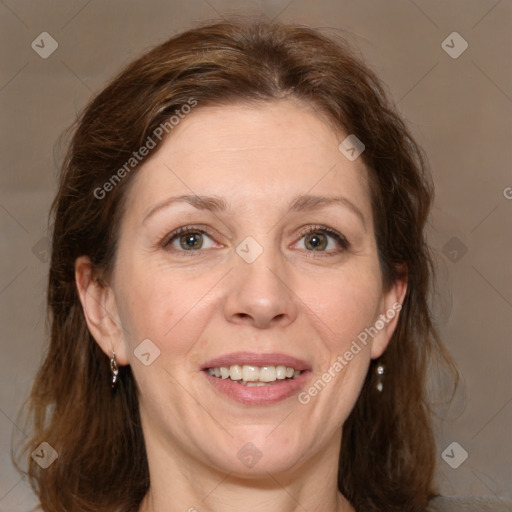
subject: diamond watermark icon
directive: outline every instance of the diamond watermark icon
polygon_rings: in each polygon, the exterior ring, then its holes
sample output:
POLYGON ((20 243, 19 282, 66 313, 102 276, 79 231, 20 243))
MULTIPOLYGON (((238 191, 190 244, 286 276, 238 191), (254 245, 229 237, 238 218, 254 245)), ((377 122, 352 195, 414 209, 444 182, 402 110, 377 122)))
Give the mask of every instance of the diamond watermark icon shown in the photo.
POLYGON ((255 261, 263 252, 263 248, 252 236, 248 236, 237 246, 236 251, 247 263, 251 263, 255 261))
POLYGON ((457 469, 468 457, 468 453, 460 444, 456 442, 452 442, 441 454, 442 459, 453 469, 457 469))
POLYGON ((468 249, 460 239, 454 236, 443 246, 442 251, 445 255, 451 262, 455 263, 462 259, 466 253, 467 253, 468 249))
POLYGON ((46 442, 42 442, 31 454, 32 459, 44 469, 47 469, 58 457, 58 453, 50 444, 46 442))
POLYGON ((46 59, 52 55, 56 51, 59 46, 57 42, 50 34, 46 32, 42 32, 32 41, 31 46, 32 48, 41 58, 46 59))
POLYGON ((41 262, 45 263, 48 261, 50 252, 50 241, 48 237, 44 236, 32 247, 32 252, 41 262))
POLYGON ((237 456, 240 461, 249 468, 253 468, 262 457, 262 453, 252 442, 248 442, 238 451, 237 456))
POLYGON ((442 41, 441 46, 444 51, 453 59, 456 59, 465 52, 469 45, 467 41, 457 32, 452 32, 447 38, 442 41))
POLYGON ((134 350, 134 354, 141 363, 146 366, 150 366, 160 355, 160 350, 155 343, 154 343, 149 339, 144 339, 134 350))
POLYGON ((356 137, 358 136, 352 134, 347 137, 339 144, 338 148, 341 153, 350 161, 354 161, 365 151, 365 146, 361 140, 356 137))

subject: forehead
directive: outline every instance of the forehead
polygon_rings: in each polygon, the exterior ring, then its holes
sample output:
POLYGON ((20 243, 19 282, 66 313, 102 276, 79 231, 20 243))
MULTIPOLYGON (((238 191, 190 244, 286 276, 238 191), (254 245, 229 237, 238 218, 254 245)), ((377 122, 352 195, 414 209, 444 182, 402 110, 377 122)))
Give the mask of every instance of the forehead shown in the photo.
POLYGON ((266 150, 276 149, 279 153, 286 152, 303 155, 307 152, 309 160, 323 161, 327 151, 331 152, 337 148, 342 130, 335 130, 333 125, 310 105, 296 99, 289 99, 250 105, 240 103, 218 106, 197 107, 172 130, 169 146, 173 146, 172 152, 176 157, 192 159, 198 155, 198 150, 209 153, 231 151, 231 156, 236 158, 236 152, 251 151, 258 152, 264 157, 266 150))
POLYGON ((198 193, 222 196, 231 194, 246 210, 252 204, 256 210, 264 204, 275 204, 289 196, 308 193, 350 196, 355 201, 359 201, 361 209, 368 208, 367 171, 361 159, 350 161, 339 151, 338 146, 346 136, 341 130, 335 130, 333 125, 307 104, 294 100, 283 100, 255 105, 238 104, 218 106, 197 107, 182 118, 159 148, 135 174, 132 186, 138 192, 132 197, 141 207, 158 201, 170 194, 198 193))

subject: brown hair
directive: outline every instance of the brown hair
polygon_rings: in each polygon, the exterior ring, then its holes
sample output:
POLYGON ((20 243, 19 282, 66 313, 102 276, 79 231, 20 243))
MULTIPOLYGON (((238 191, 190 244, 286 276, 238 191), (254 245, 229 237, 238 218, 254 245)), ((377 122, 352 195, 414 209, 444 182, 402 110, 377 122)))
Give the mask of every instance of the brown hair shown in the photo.
POLYGON ((193 99, 201 106, 245 101, 256 104, 288 97, 302 99, 348 134, 354 134, 367 146, 362 156, 368 170, 378 252, 385 289, 407 273, 408 288, 398 324, 387 349, 379 360, 386 366, 385 389, 381 394, 375 392, 374 360, 356 405, 344 425, 339 464, 339 489, 359 512, 420 512, 435 493, 432 486, 436 457, 430 409, 425 390, 428 363, 433 359, 452 365, 433 324, 428 302, 435 266, 423 233, 433 197, 433 188, 422 153, 394 109, 377 77, 355 56, 344 40, 307 27, 238 18, 200 26, 174 36, 130 64, 91 101, 79 118, 62 169, 58 192, 52 206, 53 236, 47 300, 51 330, 50 348, 35 380, 28 407, 33 434, 26 448, 29 452, 45 440, 59 453, 59 459, 44 471, 28 456, 28 474, 44 511, 136 511, 150 484, 134 379, 129 367, 120 368, 118 391, 112 396, 109 386, 109 361, 88 331, 75 284, 74 261, 83 254, 91 257, 99 282, 107 282, 115 260, 119 221, 123 214, 126 189, 136 169, 126 175, 99 200, 96 193, 164 121, 193 99))

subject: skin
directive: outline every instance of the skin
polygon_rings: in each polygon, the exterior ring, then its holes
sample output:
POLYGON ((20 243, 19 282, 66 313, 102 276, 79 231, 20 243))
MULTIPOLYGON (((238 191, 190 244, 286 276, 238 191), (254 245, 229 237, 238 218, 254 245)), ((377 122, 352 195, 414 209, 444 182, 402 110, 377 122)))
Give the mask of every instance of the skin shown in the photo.
POLYGON ((226 512, 244 510, 273 512, 314 511, 348 512, 354 510, 337 489, 337 468, 342 426, 357 400, 371 360, 382 355, 396 326, 398 314, 306 405, 294 396, 273 405, 258 406, 238 403, 215 390, 200 370, 202 362, 235 351, 282 352, 305 360, 314 368, 305 389, 324 374, 360 334, 405 297, 406 283, 400 281, 384 293, 377 254, 366 168, 360 158, 351 163, 337 148, 347 134, 338 133, 309 106, 290 99, 258 106, 198 107, 175 127, 171 135, 133 177, 121 226, 118 251, 112 278, 104 288, 91 278, 91 264, 86 256, 76 260, 76 280, 89 329, 108 357, 114 349, 119 365, 131 364, 139 389, 140 409, 151 477, 150 491, 139 510, 163 512, 203 510, 226 512), (229 208, 222 213, 196 209, 188 203, 175 203, 143 220, 151 209, 168 198, 182 193, 223 197, 229 208), (305 193, 347 199, 360 211, 365 223, 347 207, 333 205, 287 214, 292 198, 305 193), (165 248, 161 242, 177 227, 207 225, 212 234, 202 236, 202 250, 185 251, 186 236, 177 237, 165 248), (351 244, 345 249, 327 233, 314 231, 326 245, 315 251, 310 244, 314 235, 302 235, 301 228, 321 224, 341 233, 351 244), (263 253, 251 264, 240 257, 235 248, 249 235, 261 245, 263 253), (150 366, 144 366, 133 352, 143 339, 150 339, 161 352, 150 366), (263 457, 250 469, 236 455, 247 442, 254 443, 263 457))

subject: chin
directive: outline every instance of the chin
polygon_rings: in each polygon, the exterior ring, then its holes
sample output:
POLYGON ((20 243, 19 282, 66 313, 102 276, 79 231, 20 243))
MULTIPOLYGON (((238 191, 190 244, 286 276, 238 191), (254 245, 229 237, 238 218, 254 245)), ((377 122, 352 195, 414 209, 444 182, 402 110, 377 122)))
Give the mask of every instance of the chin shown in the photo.
POLYGON ((209 458, 212 465, 217 469, 244 478, 268 478, 269 474, 276 474, 289 472, 295 470, 304 458, 302 446, 296 446, 290 442, 290 436, 280 437, 276 435, 274 439, 266 438, 270 430, 266 429, 259 437, 254 435, 245 437, 237 436, 230 444, 223 449, 220 458, 218 450, 209 458))

